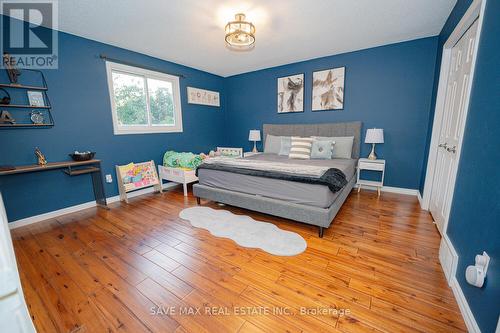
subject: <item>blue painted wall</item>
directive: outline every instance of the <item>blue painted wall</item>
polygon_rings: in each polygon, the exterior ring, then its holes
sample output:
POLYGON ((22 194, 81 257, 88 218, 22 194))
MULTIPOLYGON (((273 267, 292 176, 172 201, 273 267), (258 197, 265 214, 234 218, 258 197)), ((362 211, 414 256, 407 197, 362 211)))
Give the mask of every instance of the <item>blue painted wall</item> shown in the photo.
POLYGON ((500 58, 500 46, 499 42, 500 30, 500 1, 488 0, 480 41, 475 73, 470 100, 470 107, 463 142, 462 150, 448 229, 448 234, 459 256, 457 278, 482 332, 494 332, 500 313, 500 172, 498 166, 500 162, 499 144, 500 140, 500 68, 498 62, 500 58), (485 285, 480 289, 468 285, 465 280, 465 270, 467 266, 474 263, 474 256, 484 250, 489 253, 491 260, 485 285))
POLYGON ((443 46, 464 14, 467 10, 472 2, 472 0, 458 0, 440 33, 438 37, 438 46, 435 69, 433 89, 432 92, 432 99, 429 117, 429 123, 427 133, 426 146, 424 159, 424 163, 422 167, 422 172, 421 181, 419 187, 420 194, 423 195, 424 185, 426 173, 432 131, 437 93, 442 57, 443 46))
MULTIPOLYGON (((418 189, 420 180, 425 148, 434 76, 438 38, 432 37, 301 62, 239 75, 228 78, 226 87, 227 101, 226 122, 228 141, 231 145, 240 146, 250 149, 252 144, 248 142, 248 129, 261 128, 264 123, 318 123, 361 120, 365 128, 376 127, 384 129, 385 144, 376 146, 378 155, 387 160, 385 185, 418 189), (344 110, 311 112, 311 99, 312 71, 346 66, 344 110), (298 73, 305 73, 305 112, 299 113, 277 114, 277 78, 298 73)), ((371 146, 362 143, 362 156, 368 156, 371 146)))
MULTIPOLYGON (((97 152, 96 158, 103 160, 103 172, 115 176, 114 165, 153 159, 159 164, 162 159, 162 153, 169 149, 184 151, 207 151, 224 142, 224 124, 225 103, 224 78, 215 75, 64 33, 59 33, 59 69, 44 71, 49 88, 48 92, 53 108, 55 127, 48 129, 30 129, 0 130, 0 165, 5 164, 23 165, 37 163, 33 151, 35 146, 40 147, 49 161, 60 161, 69 159, 67 154, 75 150, 93 150, 97 152), (102 52, 112 57, 170 72, 183 74, 186 78, 180 80, 184 132, 171 134, 113 135, 113 129, 105 66, 105 62, 97 57, 102 52), (207 107, 187 104, 186 86, 200 87, 221 92, 221 108, 207 107)), ((0 186, 10 221, 67 207, 93 200, 90 176, 69 177, 58 171, 0 177, 0 186)), ((104 185, 107 196, 117 195, 116 182, 104 185)), ((1 76, 0 82, 7 82, 7 76, 1 76)), ((3 69, 0 75, 6 75, 3 69)), ((20 111, 13 111, 18 116, 20 111)))

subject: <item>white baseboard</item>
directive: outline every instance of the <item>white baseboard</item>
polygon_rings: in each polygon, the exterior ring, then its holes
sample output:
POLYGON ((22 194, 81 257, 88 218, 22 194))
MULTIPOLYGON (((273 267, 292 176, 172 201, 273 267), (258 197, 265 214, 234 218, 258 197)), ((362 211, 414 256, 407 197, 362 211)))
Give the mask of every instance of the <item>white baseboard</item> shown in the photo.
MULTIPOLYGON (((46 213, 41 214, 18 220, 8 223, 9 229, 13 229, 32 224, 37 223, 49 219, 54 218, 71 213, 77 212, 86 209, 96 207, 96 201, 92 201, 68 207, 46 213)), ((128 197, 130 198, 154 192, 154 187, 151 187, 128 193, 128 197)), ((106 198, 108 204, 120 201, 119 195, 106 198)), ((168 182, 170 183, 163 184, 163 189, 169 189, 180 185, 176 183, 168 182)))
POLYGON ((454 275, 449 286, 453 289, 452 290, 454 295, 457 302, 463 318, 467 327, 468 333, 481 333, 481 331, 468 304, 468 303, 458 281, 454 275))
MULTIPOLYGON (((381 189, 382 192, 395 193, 409 195, 417 196, 419 192, 417 189, 412 189, 396 187, 387 186, 383 186, 381 189)), ((377 187, 365 185, 363 185, 361 190, 365 189, 372 190, 377 190, 377 187)), ((355 189, 356 188, 360 187, 357 185, 355 185, 355 189)))
POLYGON ((92 201, 77 205, 68 207, 61 209, 25 218, 8 223, 9 229, 13 229, 28 225, 49 219, 75 212, 86 209, 91 208, 96 206, 96 202, 92 201))
POLYGON ((458 255, 451 241, 446 234, 442 238, 439 250, 439 256, 440 262, 448 282, 452 290, 467 328, 470 333, 480 333, 479 327, 470 308, 456 277, 458 262, 458 255))
POLYGON ((451 286, 451 280, 455 277, 456 273, 456 269, 458 264, 458 255, 451 241, 445 233, 441 240, 439 251, 439 259, 447 280, 449 285, 451 286))
POLYGON ((423 203, 423 199, 421 194, 420 191, 418 191, 417 196, 417 198, 419 202, 420 206, 422 210, 428 210, 424 207, 423 203))

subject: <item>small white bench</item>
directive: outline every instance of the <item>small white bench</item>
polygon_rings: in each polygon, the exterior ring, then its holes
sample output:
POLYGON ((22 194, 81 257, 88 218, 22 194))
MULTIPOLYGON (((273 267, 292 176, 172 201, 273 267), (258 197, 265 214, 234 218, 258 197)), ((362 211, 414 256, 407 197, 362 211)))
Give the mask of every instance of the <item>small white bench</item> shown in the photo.
POLYGON ((195 174, 195 170, 186 170, 179 168, 166 167, 159 164, 158 168, 160 180, 165 180, 181 184, 183 185, 184 196, 188 196, 187 184, 192 183, 198 181, 198 176, 197 178, 195 174))

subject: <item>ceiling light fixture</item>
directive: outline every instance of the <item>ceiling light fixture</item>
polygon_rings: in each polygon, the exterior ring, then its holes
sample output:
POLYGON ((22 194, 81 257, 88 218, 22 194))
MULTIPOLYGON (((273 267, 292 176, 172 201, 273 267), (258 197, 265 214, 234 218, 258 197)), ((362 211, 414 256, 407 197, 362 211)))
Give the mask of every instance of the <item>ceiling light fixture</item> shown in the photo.
POLYGON ((233 48, 242 49, 247 49, 253 47, 255 42, 255 26, 250 22, 245 21, 246 16, 242 13, 235 14, 235 21, 228 22, 225 28, 226 35, 225 36, 225 40, 228 45, 233 48))

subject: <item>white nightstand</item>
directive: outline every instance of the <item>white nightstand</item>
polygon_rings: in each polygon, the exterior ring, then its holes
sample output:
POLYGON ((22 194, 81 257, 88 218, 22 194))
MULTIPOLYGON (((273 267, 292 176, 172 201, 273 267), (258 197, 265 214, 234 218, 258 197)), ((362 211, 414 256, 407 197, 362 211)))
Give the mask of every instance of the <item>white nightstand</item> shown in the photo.
POLYGON ((251 152, 244 152, 243 157, 249 157, 255 155, 262 154, 262 152, 255 152, 257 153, 251 152))
POLYGON ((378 159, 372 160, 365 158, 360 158, 358 161, 357 182, 358 188, 358 193, 361 189, 362 185, 372 186, 373 187, 377 187, 378 195, 380 195, 381 187, 382 189, 384 179, 385 171, 385 160, 378 159), (360 175, 362 170, 378 171, 382 173, 381 180, 379 181, 366 180, 360 179, 360 175))

